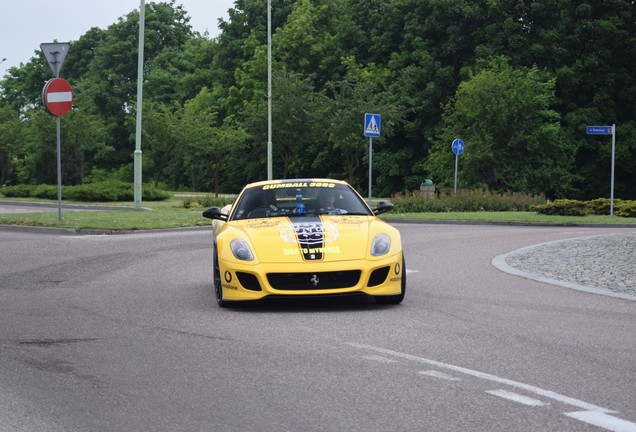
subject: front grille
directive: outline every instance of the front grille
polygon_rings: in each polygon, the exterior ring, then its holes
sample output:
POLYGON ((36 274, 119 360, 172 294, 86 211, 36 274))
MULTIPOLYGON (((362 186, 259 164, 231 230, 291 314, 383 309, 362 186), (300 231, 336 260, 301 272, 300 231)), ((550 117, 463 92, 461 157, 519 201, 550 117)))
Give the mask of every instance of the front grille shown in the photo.
POLYGON ((361 274, 361 270, 348 270, 346 271, 295 273, 269 273, 267 276, 268 281, 274 289, 283 290, 313 290, 336 289, 352 287, 358 284, 361 274))
POLYGON ((260 291, 262 290, 257 278, 255 275, 248 273, 240 272, 236 272, 237 276, 240 283, 245 289, 255 291, 260 291))

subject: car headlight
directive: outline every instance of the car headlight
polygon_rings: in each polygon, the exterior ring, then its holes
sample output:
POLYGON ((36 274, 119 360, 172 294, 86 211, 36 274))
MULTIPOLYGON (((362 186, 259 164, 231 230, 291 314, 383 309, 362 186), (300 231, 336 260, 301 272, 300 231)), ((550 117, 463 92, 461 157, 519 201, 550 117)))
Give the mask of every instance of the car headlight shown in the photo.
POLYGON ((245 261, 251 261, 255 259, 248 244, 246 241, 240 238, 234 238, 230 243, 230 247, 235 258, 245 261))
POLYGON ((381 256, 386 254, 390 250, 391 244, 391 240, 390 236, 384 233, 380 233, 375 236, 372 243, 371 250, 371 256, 381 256))

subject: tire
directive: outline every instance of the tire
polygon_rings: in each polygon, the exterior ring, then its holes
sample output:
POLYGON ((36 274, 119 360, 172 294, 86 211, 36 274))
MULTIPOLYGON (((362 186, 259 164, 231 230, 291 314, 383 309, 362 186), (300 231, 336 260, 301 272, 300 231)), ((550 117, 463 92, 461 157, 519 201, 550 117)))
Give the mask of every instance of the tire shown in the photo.
POLYGON ((395 305, 400 304, 403 300, 405 296, 406 288, 406 269, 404 256, 403 255, 402 266, 401 289, 401 293, 397 295, 385 296, 375 296, 374 298, 377 304, 386 305, 395 305))
POLYGON ((213 277, 214 291, 215 299, 218 305, 223 308, 228 306, 228 302, 223 299, 223 295, 221 277, 217 249, 215 244, 214 248, 213 261, 214 272, 213 277))

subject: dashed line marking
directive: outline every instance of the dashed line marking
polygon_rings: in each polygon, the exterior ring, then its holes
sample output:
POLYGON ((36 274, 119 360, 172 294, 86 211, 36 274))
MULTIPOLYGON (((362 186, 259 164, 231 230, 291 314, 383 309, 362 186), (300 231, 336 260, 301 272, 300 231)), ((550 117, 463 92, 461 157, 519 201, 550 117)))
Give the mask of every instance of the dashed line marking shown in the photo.
POLYGON ((384 363, 397 363, 397 360, 387 358, 382 356, 376 355, 366 355, 368 356, 363 356, 363 358, 374 361, 384 363))
MULTIPOLYGON (((345 342, 350 346, 361 349, 373 351, 386 355, 433 366, 437 368, 447 370, 519 389, 560 403, 577 407, 583 410, 564 414, 579 421, 614 432, 636 432, 636 423, 609 415, 617 412, 600 406, 531 385, 478 371, 438 361, 361 343, 345 342)), ((502 390, 495 390, 488 393, 531 406, 542 406, 546 404, 537 399, 502 390)))
POLYGON ((460 381, 461 379, 455 376, 441 372, 432 370, 429 370, 425 371, 420 371, 419 374, 431 377, 449 381, 460 381))
POLYGON ((614 432, 636 432, 636 423, 630 422, 604 413, 588 411, 581 411, 577 412, 564 413, 565 415, 583 422, 608 430, 614 432))
POLYGON ((394 351, 366 344, 354 343, 348 343, 348 345, 362 349, 375 351, 386 355, 431 365, 440 368, 486 380, 513 387, 570 405, 580 408, 587 411, 614 413, 614 411, 592 404, 531 385, 500 377, 482 372, 434 360, 394 351))
POLYGON ((537 399, 521 395, 520 394, 500 389, 501 390, 492 390, 486 391, 486 393, 528 406, 543 406, 547 405, 547 404, 537 399))

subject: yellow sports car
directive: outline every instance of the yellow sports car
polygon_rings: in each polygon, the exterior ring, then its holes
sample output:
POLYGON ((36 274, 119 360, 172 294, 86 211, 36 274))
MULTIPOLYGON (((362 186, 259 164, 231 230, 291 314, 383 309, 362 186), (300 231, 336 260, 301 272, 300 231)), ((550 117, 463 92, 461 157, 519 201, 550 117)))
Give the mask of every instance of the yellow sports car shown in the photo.
POLYGON ((371 209, 356 191, 346 182, 328 179, 295 179, 265 181, 247 184, 233 204, 220 209, 215 207, 204 211, 202 216, 213 219, 214 259, 214 290, 217 303, 223 308, 237 301, 257 300, 271 296, 325 296, 363 294, 371 296, 380 304, 397 304, 403 301, 406 287, 405 263, 399 231, 375 216, 392 209, 394 205, 385 201, 379 202, 376 208, 371 209))

